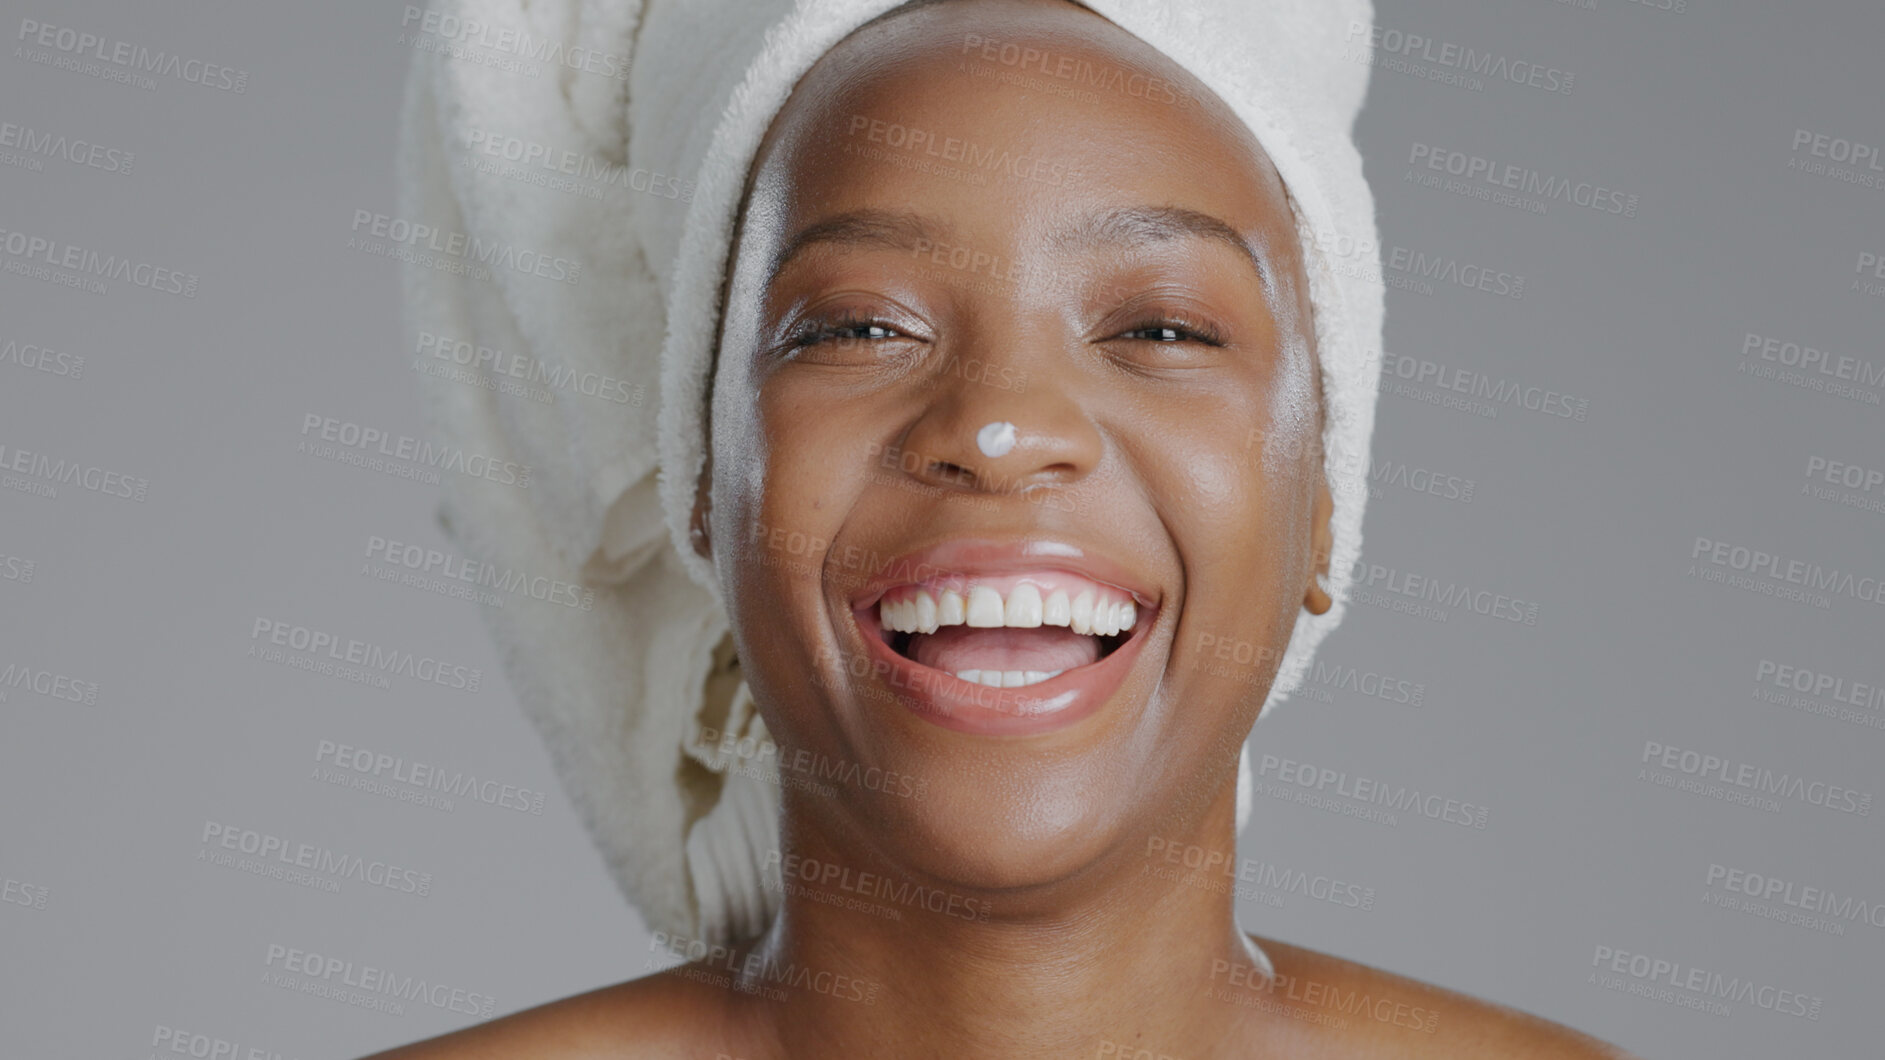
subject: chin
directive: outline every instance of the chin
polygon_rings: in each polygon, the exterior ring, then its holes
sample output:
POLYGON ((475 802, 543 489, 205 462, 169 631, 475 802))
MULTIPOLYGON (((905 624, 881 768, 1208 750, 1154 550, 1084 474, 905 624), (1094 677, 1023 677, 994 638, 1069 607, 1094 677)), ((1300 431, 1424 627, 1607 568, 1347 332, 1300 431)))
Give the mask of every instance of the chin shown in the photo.
POLYGON ((849 819, 843 826, 891 863, 965 893, 1046 888, 1075 877, 1117 847, 1123 826, 1114 802, 1125 773, 1100 769, 1090 761, 1054 767, 1025 776, 988 777, 975 763, 938 761, 922 767, 930 779, 919 799, 879 797, 853 810, 841 810, 849 819))

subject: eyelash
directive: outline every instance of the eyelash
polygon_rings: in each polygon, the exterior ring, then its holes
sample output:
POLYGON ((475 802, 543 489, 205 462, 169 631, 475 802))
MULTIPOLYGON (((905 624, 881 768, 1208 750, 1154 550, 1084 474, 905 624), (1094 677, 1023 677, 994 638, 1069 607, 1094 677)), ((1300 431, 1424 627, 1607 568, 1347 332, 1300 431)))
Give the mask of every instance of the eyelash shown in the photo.
POLYGON ((845 311, 834 319, 808 321, 790 339, 790 348, 797 349, 808 347, 839 339, 849 338, 854 341, 870 341, 873 337, 880 340, 899 337, 909 337, 898 329, 881 321, 845 311), (867 327, 880 329, 890 334, 882 336, 866 336, 848 335, 844 333, 867 327))
POLYGON ((1195 341, 1210 346, 1224 346, 1224 340, 1220 331, 1208 324, 1177 318, 1148 319, 1125 330, 1121 335, 1131 335, 1138 332, 1154 330, 1166 330, 1175 332, 1181 337, 1175 340, 1153 339, 1137 339, 1132 341, 1143 341, 1169 345, 1187 341, 1195 341))
MULTIPOLYGON (((873 338, 884 340, 907 336, 896 328, 877 320, 845 312, 833 320, 807 322, 791 339, 791 348, 798 349, 846 338, 856 341, 868 341, 873 338), (862 336, 845 334, 863 328, 877 328, 890 334, 880 336, 862 336)), ((1136 324, 1121 333, 1122 337, 1145 331, 1160 330, 1176 332, 1179 337, 1171 340, 1141 338, 1133 340, 1167 344, 1194 341, 1210 346, 1225 345, 1221 333, 1208 324, 1173 318, 1148 320, 1136 324)))

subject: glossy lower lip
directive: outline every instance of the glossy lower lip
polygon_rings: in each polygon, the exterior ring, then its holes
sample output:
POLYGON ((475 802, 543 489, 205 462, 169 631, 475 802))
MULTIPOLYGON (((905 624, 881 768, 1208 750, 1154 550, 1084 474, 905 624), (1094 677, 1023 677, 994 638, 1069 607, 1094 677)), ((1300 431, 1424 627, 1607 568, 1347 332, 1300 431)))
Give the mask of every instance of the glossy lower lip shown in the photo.
POLYGON ((903 707, 927 721, 952 730, 977 735, 1025 735, 1049 732, 1068 727, 1098 711, 1118 691, 1142 650, 1159 611, 1140 611, 1129 638, 1104 658, 1026 687, 998 689, 957 678, 951 673, 923 665, 898 653, 882 639, 874 605, 852 611, 871 666, 867 675, 847 674, 853 681, 867 683, 886 691, 903 707))

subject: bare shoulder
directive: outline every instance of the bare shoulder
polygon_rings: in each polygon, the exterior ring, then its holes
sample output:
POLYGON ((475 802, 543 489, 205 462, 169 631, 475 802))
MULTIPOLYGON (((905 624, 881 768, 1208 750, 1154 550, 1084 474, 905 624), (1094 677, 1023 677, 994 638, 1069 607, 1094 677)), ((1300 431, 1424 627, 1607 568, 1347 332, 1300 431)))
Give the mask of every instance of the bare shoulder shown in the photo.
POLYGON ((1296 1020, 1314 1019, 1340 1039, 1340 1055, 1355 1057, 1429 1057, 1465 1060, 1521 1056, 1543 1060, 1642 1060, 1635 1055, 1592 1036, 1531 1013, 1345 959, 1267 939, 1256 940, 1271 957, 1279 978, 1266 990, 1280 1001, 1287 998, 1296 1020))
POLYGON ((614 1060, 624 1055, 624 1046, 634 1046, 633 1056, 661 1060, 713 1056, 716 1051, 725 1052, 717 1038, 726 1021, 724 992, 706 991, 675 970, 608 986, 528 1009, 469 1028, 375 1054, 362 1060, 500 1060, 526 1056, 538 1060, 614 1060))

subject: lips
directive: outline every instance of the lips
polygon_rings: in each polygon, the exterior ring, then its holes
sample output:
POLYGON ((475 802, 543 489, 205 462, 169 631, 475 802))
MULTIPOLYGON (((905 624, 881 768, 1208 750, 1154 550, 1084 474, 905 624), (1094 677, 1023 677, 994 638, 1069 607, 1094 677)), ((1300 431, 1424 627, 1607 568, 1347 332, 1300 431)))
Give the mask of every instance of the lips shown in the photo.
POLYGON ((1125 564, 1066 541, 1041 539, 1003 540, 957 538, 896 557, 849 598, 869 668, 852 667, 851 678, 884 688, 897 703, 930 722, 958 731, 985 735, 1038 733, 1069 726, 1099 710, 1123 684, 1155 623, 1162 595, 1151 579, 1125 564), (1050 627, 1012 631, 1018 640, 1039 639, 1029 649, 1062 653, 1069 664, 1054 676, 1019 687, 994 687, 921 662, 951 659, 951 641, 1010 632, 949 626, 922 637, 930 641, 913 658, 898 651, 893 641, 906 643, 913 634, 885 631, 876 606, 886 593, 912 586, 964 585, 980 577, 999 579, 1022 575, 1052 576, 1056 572, 1099 583, 1131 600, 1138 614, 1130 630, 1104 639, 1050 627))

